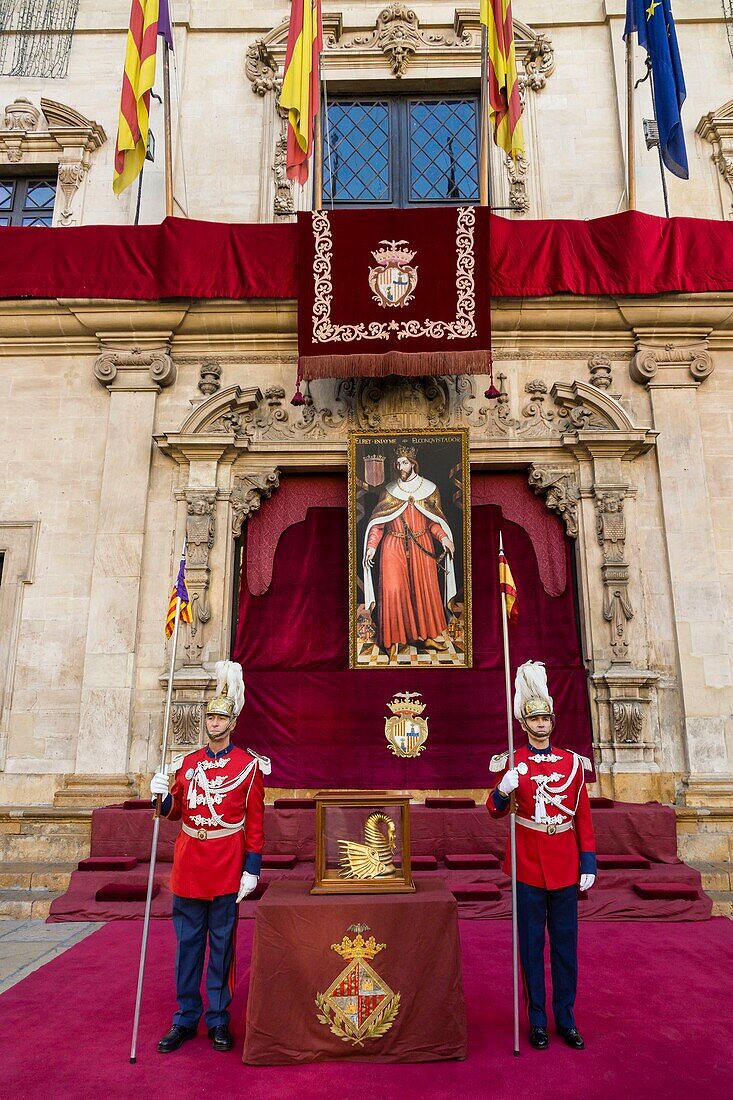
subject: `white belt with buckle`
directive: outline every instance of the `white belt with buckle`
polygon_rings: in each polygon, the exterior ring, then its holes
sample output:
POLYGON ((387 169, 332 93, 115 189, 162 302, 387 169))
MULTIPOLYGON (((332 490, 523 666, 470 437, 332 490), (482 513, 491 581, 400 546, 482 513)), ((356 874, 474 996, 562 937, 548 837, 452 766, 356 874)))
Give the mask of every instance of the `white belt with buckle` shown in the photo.
POLYGON ((553 835, 567 831, 573 828, 573 821, 567 821, 560 824, 537 822, 533 820, 517 815, 516 818, 517 823, 526 828, 545 833, 548 835, 553 835))
POLYGON ((207 830, 202 828, 198 829, 193 828, 182 822, 182 829, 184 833, 199 840, 203 840, 219 838, 234 835, 243 830, 241 825, 230 829, 224 828, 207 830))

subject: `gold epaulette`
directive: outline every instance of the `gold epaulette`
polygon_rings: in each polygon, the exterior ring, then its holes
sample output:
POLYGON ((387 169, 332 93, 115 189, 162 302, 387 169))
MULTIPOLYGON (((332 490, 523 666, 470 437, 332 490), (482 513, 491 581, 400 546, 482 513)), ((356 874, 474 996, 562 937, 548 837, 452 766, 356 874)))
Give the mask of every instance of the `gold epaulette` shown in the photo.
POLYGON ((572 754, 580 761, 585 771, 592 772, 593 770, 592 764, 589 758, 583 755, 573 752, 572 754))
POLYGON ((506 767, 509 755, 508 751, 503 753, 492 756, 489 765, 489 771, 494 772, 500 772, 506 767))

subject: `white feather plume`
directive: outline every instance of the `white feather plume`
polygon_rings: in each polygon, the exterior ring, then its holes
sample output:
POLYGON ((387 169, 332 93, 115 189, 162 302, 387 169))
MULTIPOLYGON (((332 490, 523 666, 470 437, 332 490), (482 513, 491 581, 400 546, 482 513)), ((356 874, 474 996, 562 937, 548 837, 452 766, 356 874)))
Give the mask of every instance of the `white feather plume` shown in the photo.
POLYGON ((554 711, 553 701, 548 691, 547 676, 544 663, 529 661, 518 667, 515 679, 514 714, 518 721, 522 720, 524 704, 530 699, 540 699, 548 703, 550 711, 554 711))
POLYGON ((244 706, 245 694, 242 668, 239 663, 226 660, 216 662, 215 673, 217 678, 216 695, 226 694, 229 699, 234 699, 234 712, 237 717, 244 706))

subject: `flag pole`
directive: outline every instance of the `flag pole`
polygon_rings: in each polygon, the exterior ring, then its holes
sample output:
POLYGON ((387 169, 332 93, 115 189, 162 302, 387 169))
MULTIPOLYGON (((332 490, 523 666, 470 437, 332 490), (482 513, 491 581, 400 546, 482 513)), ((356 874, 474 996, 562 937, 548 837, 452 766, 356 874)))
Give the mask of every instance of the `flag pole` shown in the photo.
MULTIPOLYGON (((153 889, 162 802, 162 796, 157 794, 156 799, 150 860, 138 976, 129 1063, 135 1064, 142 993, 153 889)), ((160 771, 165 771, 168 743, 174 674, 181 612, 181 597, 177 594, 173 635, 164 721, 160 771)), ((186 549, 186 539, 184 538, 181 559, 185 559, 186 549)))
MULTIPOLYGON (((517 889, 516 850, 516 809, 514 792, 510 796, 510 850, 512 913, 512 965, 513 987, 513 1052, 515 1057, 520 1056, 519 1039, 519 1002, 518 957, 517 889)), ((513 722, 511 694, 509 643, 505 594, 499 585, 501 613, 505 679, 506 711, 508 746, 508 764, 510 771, 514 766, 514 753, 513 722)), ((500 556, 504 554, 502 533, 500 529, 499 536, 499 548, 500 556)))
POLYGON ((323 143, 321 109, 321 85, 322 81, 321 70, 321 58, 319 52, 317 61, 318 71, 318 81, 319 99, 318 110, 314 117, 313 143, 314 147, 313 182, 313 210, 321 210, 323 205, 323 143))
POLYGON ((626 66, 627 88, 627 204, 629 210, 636 210, 635 154, 634 98, 634 61, 632 35, 628 34, 626 40, 626 66))
POLYGON ((166 217, 172 216, 174 203, 173 192, 172 136, 171 115, 170 70, 170 48, 168 42, 164 37, 163 42, 163 96, 164 118, 164 154, 165 176, 165 207, 166 217))
POLYGON ((480 95, 480 142, 479 165, 479 200, 481 206, 490 206, 489 166, 488 149, 489 114, 488 107, 488 27, 482 23, 481 28, 481 72, 480 95))

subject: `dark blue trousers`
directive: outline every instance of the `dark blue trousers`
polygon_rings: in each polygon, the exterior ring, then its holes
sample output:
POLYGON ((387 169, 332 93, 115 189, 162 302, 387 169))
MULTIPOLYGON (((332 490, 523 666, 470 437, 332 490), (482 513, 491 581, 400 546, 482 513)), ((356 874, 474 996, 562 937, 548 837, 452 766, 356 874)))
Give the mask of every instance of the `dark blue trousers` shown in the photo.
POLYGON ((573 1011, 577 986, 578 893, 577 884, 555 890, 548 890, 517 882, 517 910, 519 951, 524 980, 525 998, 531 1026, 547 1027, 547 1016, 545 1008, 545 971, 544 960, 546 929, 549 934, 554 1017, 557 1027, 570 1028, 575 1026, 573 1011))
POLYGON ((176 961, 176 983, 178 1010, 173 1017, 174 1024, 195 1028, 202 1013, 201 983, 208 936, 209 954, 206 981, 208 1008, 205 1019, 209 1028, 228 1023, 230 1016, 228 1009, 232 998, 234 979, 234 946, 237 916, 236 894, 232 893, 209 900, 186 898, 173 895, 173 922, 178 942, 176 961))

